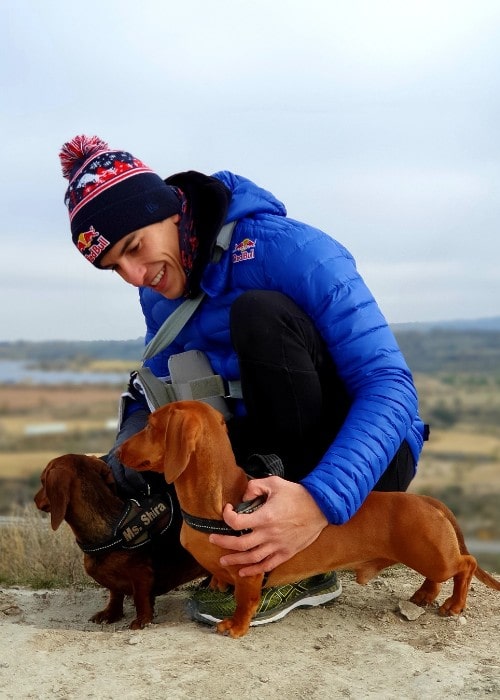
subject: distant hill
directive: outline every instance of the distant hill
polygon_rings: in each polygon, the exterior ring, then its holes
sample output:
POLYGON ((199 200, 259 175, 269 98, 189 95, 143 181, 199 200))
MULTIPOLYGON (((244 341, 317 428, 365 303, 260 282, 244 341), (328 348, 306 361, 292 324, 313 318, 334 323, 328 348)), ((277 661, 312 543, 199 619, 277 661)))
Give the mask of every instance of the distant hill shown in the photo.
POLYGON ((392 327, 395 332, 402 331, 414 331, 449 330, 478 331, 500 331, 500 316, 491 317, 475 319, 449 320, 433 322, 424 322, 406 323, 392 324, 392 327))
POLYGON ((413 372, 417 372, 430 374, 463 372, 468 373, 493 375, 500 382, 500 317, 466 320, 453 320, 440 322, 395 324, 392 327, 398 341, 407 361, 413 372))
MULTIPOLYGON (((500 382, 500 316, 491 318, 422 323, 393 324, 392 328, 413 372, 420 372, 424 373, 463 372, 494 375, 500 382)), ((28 341, 0 342, 0 360, 23 360, 44 365, 76 360, 82 365, 87 360, 124 360, 135 364, 140 360, 144 345, 142 338, 123 341, 48 341, 32 342, 28 341)))
POLYGON ((456 329, 434 328, 427 330, 399 330, 395 327, 394 331, 399 344, 412 371, 429 374, 450 373, 465 373, 494 376, 500 383, 500 330, 462 330, 456 329))
POLYGON ((117 359, 135 362, 141 357, 145 341, 141 338, 133 340, 119 341, 41 341, 37 342, 31 341, 0 342, 0 359, 18 360, 34 362, 58 362, 70 360, 83 360, 87 359, 102 360, 117 359))

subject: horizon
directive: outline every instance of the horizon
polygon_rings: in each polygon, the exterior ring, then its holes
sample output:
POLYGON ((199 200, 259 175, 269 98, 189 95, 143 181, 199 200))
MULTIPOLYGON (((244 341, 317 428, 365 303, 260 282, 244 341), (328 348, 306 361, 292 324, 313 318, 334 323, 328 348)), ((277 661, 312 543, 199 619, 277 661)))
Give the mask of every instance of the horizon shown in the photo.
MULTIPOLYGON (((473 330, 496 331, 500 331, 500 315, 494 315, 470 318, 451 318, 434 321, 417 321, 390 323, 387 325, 393 330, 403 326, 410 331, 410 327, 425 327, 430 330, 434 328, 448 327, 452 326, 454 330, 462 330, 461 326, 464 326, 463 330, 467 330, 467 326, 482 326, 492 324, 499 328, 473 328, 473 330)), ((20 338, 8 340, 0 340, 0 347, 3 345, 12 345, 18 343, 34 344, 67 343, 106 343, 139 342, 144 341, 144 335, 140 335, 135 337, 121 338, 67 338, 59 337, 40 339, 36 339, 20 338)))

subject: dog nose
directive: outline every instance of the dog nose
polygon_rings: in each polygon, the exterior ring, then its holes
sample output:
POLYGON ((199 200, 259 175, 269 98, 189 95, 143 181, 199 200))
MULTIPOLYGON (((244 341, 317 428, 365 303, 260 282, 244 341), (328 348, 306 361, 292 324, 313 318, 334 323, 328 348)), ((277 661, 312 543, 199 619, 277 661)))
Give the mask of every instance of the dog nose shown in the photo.
POLYGON ((34 502, 38 509, 44 512, 50 512, 50 504, 48 500, 43 491, 39 491, 34 498, 34 502))

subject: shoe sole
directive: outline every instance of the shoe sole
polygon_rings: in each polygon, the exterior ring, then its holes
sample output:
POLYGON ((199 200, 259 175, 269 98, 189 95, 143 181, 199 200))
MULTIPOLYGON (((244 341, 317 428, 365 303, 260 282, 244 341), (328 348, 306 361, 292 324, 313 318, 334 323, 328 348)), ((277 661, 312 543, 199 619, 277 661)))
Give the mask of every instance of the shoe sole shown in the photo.
MULTIPOLYGON (((340 581, 336 589, 327 593, 308 596, 300 599, 280 610, 276 610, 272 616, 262 619, 254 618, 249 625, 252 627, 272 623, 282 619, 290 612, 295 609, 301 607, 316 607, 327 603, 339 597, 342 592, 342 586, 340 581)), ((200 622, 212 624, 220 622, 223 618, 217 618, 211 615, 200 613, 196 611, 190 610, 189 601, 188 602, 188 610, 193 620, 200 622)))

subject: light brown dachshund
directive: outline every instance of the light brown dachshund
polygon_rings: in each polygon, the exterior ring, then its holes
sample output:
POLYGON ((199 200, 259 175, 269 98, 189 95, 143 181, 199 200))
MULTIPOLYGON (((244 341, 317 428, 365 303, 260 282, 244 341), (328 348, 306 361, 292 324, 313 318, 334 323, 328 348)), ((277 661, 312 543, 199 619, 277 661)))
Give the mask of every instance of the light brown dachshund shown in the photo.
MULTIPOLYGON (((427 578, 410 600, 420 606, 432 603, 438 595, 442 583, 453 577, 454 583, 452 595, 444 601, 438 611, 443 615, 459 614, 465 607, 470 581, 474 575, 487 586, 500 591, 500 582, 478 567, 475 558, 468 553, 459 526, 450 510, 438 500, 425 496, 396 492, 372 492, 354 516, 345 525, 328 525, 312 544, 270 572, 265 582, 265 587, 278 586, 334 569, 354 570, 358 584, 365 584, 384 568, 401 562, 427 578)), ((174 483, 182 510, 195 518, 220 520, 225 503, 239 504, 246 489, 247 476, 236 464, 222 415, 204 402, 183 401, 166 405, 149 416, 148 427, 122 444, 120 458, 125 465, 140 470, 151 470, 164 473, 167 482, 174 483)), ((260 598, 264 576, 240 577, 236 566, 222 567, 219 560, 226 551, 208 542, 208 534, 193 529, 184 522, 181 531, 181 542, 212 575, 212 587, 234 586, 236 603, 235 615, 218 623, 217 630, 221 633, 228 631, 232 637, 240 637, 246 633, 260 598)))
POLYGON ((153 621, 155 597, 206 573, 191 555, 179 544, 181 517, 178 513, 164 534, 148 543, 132 550, 100 548, 101 544, 112 540, 115 527, 124 510, 125 504, 116 494, 112 472, 105 462, 95 457, 75 454, 68 454, 52 460, 45 468, 41 476, 42 486, 33 499, 40 510, 50 513, 52 530, 57 530, 64 519, 71 528, 78 543, 93 552, 84 554, 84 566, 88 575, 101 585, 109 589, 109 600, 107 606, 89 619, 94 623, 113 623, 123 618, 123 604, 125 595, 132 595, 136 611, 136 617, 130 624, 130 629, 140 629, 153 621))

